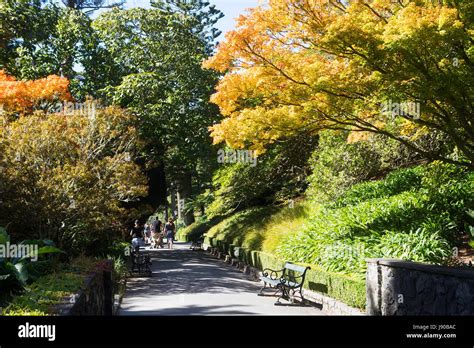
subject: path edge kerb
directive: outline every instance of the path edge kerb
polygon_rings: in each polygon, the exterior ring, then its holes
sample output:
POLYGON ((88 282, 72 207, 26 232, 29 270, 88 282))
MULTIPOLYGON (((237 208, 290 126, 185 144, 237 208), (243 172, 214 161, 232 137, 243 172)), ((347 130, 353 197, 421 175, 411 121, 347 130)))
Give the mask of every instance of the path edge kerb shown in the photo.
MULTIPOLYGON (((359 309, 350 306, 340 301, 320 293, 303 288, 303 294, 308 301, 318 305, 322 305, 324 311, 329 311, 331 315, 349 315, 362 316, 367 314, 359 309)), ((230 267, 248 275, 249 280, 253 281, 260 282, 260 270, 243 262, 239 259, 233 258, 228 254, 219 250, 218 248, 204 243, 202 247, 204 252, 206 252, 213 257, 222 261, 230 267)))

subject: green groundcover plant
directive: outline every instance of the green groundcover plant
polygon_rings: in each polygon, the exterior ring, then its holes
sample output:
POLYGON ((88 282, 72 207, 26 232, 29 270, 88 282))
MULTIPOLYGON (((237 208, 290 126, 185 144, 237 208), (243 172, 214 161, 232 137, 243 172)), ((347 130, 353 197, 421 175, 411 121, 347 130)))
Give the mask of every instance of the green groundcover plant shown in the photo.
POLYGON ((465 228, 464 219, 465 213, 472 204, 474 176, 471 172, 454 166, 438 162, 434 162, 427 165, 394 171, 383 180, 363 183, 355 185, 335 201, 322 206, 318 213, 310 218, 305 228, 298 233, 284 239, 277 249, 279 255, 292 261, 318 264, 327 270, 348 273, 364 273, 366 268, 365 263, 366 258, 385 257, 440 264, 448 260, 456 243, 458 235, 465 228))

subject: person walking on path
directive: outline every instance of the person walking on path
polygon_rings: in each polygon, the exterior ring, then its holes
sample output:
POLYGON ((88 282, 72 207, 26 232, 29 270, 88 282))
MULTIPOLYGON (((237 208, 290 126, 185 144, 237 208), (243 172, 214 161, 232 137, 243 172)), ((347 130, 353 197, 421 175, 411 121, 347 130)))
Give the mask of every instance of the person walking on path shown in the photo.
POLYGON ((136 249, 145 244, 143 238, 144 237, 143 230, 138 220, 136 220, 134 225, 130 232, 130 236, 132 237, 132 246, 136 249))
POLYGON ((175 235, 175 226, 172 218, 169 218, 168 222, 165 225, 165 232, 167 240, 168 245, 168 249, 172 249, 173 247, 173 243, 175 235))
POLYGON ((145 243, 149 244, 150 243, 152 242, 151 237, 151 229, 149 224, 147 222, 144 226, 145 243))
POLYGON ((151 227, 151 229, 153 241, 152 246, 153 248, 157 249, 158 247, 163 248, 163 225, 161 221, 157 219, 156 219, 152 222, 151 227))

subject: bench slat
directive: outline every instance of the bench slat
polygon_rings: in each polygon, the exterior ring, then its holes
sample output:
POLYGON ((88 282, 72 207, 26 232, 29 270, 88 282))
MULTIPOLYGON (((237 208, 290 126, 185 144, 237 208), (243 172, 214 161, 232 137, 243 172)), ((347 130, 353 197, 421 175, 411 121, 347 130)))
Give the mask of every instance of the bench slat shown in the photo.
POLYGON ((274 286, 278 285, 279 283, 280 285, 280 279, 273 279, 266 277, 261 277, 261 280, 265 282, 274 286))
POLYGON ((297 272, 302 273, 304 273, 307 267, 301 266, 291 263, 287 262, 284 268, 297 272))

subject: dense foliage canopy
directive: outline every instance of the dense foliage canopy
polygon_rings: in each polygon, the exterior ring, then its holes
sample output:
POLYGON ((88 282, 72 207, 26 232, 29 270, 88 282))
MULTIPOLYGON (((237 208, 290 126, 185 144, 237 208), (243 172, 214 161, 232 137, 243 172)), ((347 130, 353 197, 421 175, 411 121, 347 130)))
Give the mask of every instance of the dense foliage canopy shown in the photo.
POLYGON ((372 133, 382 134, 397 140, 429 159, 438 159, 472 166, 474 158, 474 135, 472 95, 473 78, 472 19, 472 3, 462 0, 437 2, 419 1, 363 0, 359 1, 295 0, 270 0, 267 6, 261 6, 240 17, 237 29, 227 34, 216 55, 207 61, 205 66, 227 73, 212 100, 218 104, 225 120, 211 128, 215 143, 225 141, 233 147, 251 146, 262 152, 266 144, 299 132, 316 132, 321 129, 345 129, 354 132, 348 140, 354 141, 365 139, 372 133), (455 145, 462 154, 454 155, 432 151, 416 141, 421 137, 432 132, 440 133, 445 139, 455 145))

